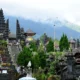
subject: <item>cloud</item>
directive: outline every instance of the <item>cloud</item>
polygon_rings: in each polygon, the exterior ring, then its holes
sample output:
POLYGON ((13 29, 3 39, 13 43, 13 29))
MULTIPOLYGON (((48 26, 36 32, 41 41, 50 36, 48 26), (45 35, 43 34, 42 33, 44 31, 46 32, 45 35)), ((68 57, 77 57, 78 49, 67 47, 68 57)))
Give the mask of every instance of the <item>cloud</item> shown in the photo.
POLYGON ((58 19, 64 19, 70 22, 80 25, 80 0, 0 0, 0 7, 3 8, 3 9, 5 13, 5 15, 9 15, 18 17, 22 17, 27 19, 31 19, 36 21, 39 20, 44 20, 42 21, 49 19, 54 19, 54 17, 58 17, 58 19))

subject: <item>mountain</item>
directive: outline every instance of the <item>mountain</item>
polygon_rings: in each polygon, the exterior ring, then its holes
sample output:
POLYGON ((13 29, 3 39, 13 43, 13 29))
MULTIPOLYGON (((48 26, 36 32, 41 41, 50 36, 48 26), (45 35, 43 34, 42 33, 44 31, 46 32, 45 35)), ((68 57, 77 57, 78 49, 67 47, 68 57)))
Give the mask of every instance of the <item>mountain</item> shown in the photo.
POLYGON ((65 21, 64 24, 68 26, 67 27, 71 28, 72 29, 78 31, 76 32, 80 32, 80 26, 73 23, 71 23, 67 21, 65 21))
POLYGON ((67 25, 67 22, 57 20, 55 21, 51 21, 53 22, 49 21, 44 22, 38 21, 29 20, 21 18, 18 17, 18 18, 10 16, 6 16, 5 18, 7 19, 8 18, 10 22, 10 24, 9 22, 11 32, 15 33, 16 31, 16 19, 18 19, 22 28, 23 26, 25 31, 28 29, 30 29, 34 31, 35 33, 36 31, 36 36, 34 37, 39 38, 42 34, 46 33, 48 36, 53 38, 54 36, 53 37, 54 33, 54 23, 55 25, 55 36, 57 39, 61 39, 60 38, 64 32, 64 34, 67 34, 68 38, 72 37, 75 38, 79 38, 80 34, 80 32, 75 30, 76 29, 71 28, 72 26, 72 24, 68 23, 67 25))

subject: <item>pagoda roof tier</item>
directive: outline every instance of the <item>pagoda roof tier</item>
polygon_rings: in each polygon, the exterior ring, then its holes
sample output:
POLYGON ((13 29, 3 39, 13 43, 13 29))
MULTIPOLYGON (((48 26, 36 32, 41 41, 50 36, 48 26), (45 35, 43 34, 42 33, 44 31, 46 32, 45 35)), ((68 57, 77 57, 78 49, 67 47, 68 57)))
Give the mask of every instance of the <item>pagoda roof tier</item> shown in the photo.
POLYGON ((36 33, 29 29, 24 33, 24 35, 29 36, 34 36, 36 33))

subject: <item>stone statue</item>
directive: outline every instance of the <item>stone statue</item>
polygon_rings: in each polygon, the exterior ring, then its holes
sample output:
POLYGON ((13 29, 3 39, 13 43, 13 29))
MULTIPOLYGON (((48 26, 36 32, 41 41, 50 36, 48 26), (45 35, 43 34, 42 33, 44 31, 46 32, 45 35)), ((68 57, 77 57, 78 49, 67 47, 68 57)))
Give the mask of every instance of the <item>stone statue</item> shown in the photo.
POLYGON ((27 70, 27 76, 19 79, 20 80, 36 80, 36 78, 33 78, 32 75, 31 62, 32 61, 29 61, 27 67, 28 67, 27 70))
POLYGON ((28 77, 32 77, 32 72, 31 65, 31 61, 29 61, 27 67, 28 67, 27 71, 27 75, 28 77))
POLYGON ((31 61, 29 61, 27 67, 31 67, 31 61))

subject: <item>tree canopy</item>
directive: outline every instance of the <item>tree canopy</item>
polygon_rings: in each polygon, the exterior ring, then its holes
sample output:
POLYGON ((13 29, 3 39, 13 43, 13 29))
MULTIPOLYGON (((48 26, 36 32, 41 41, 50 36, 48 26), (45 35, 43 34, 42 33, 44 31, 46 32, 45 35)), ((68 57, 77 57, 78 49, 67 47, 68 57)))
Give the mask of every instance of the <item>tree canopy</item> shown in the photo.
POLYGON ((17 60, 17 64, 23 66, 27 66, 28 62, 31 61, 32 54, 29 48, 25 47, 23 49, 18 56, 17 60))
POLYGON ((49 41, 46 47, 47 52, 55 51, 54 50, 54 43, 50 38, 49 41))
POLYGON ((30 49, 32 49, 32 51, 37 51, 37 47, 36 42, 32 41, 31 43, 30 41, 30 49))
POLYGON ((60 40, 59 45, 60 51, 67 50, 69 49, 69 44, 67 36, 64 34, 63 35, 60 40))
POLYGON ((45 55, 44 51, 40 51, 38 52, 40 64, 39 66, 42 68, 44 68, 46 65, 46 53, 45 55))

